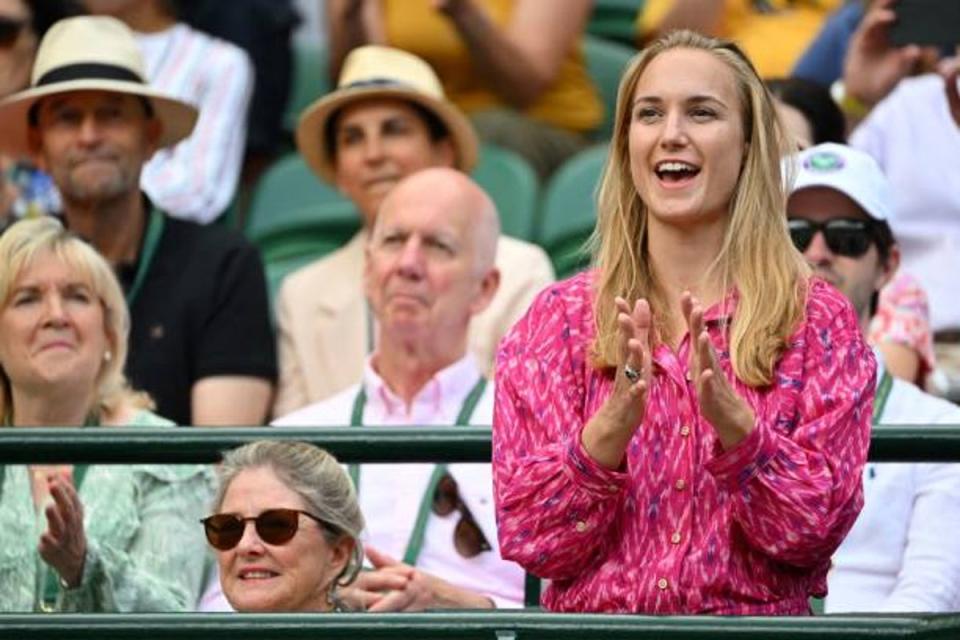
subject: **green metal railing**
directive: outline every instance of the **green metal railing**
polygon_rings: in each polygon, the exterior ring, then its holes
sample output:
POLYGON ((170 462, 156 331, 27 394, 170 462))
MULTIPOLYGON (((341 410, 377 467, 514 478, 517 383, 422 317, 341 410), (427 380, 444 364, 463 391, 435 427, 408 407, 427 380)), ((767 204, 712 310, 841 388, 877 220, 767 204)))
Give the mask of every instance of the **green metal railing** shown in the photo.
MULTIPOLYGON (((60 639, 133 640, 158 639, 197 640, 385 638, 480 638, 496 640, 599 638, 729 639, 738 638, 816 638, 820 640, 874 638, 960 639, 960 615, 819 616, 812 618, 767 618, 667 617, 552 614, 531 610, 516 612, 433 612, 424 614, 252 615, 207 614, 0 614, 0 640, 47 640, 60 639)), ((0 464, 83 462, 105 464, 161 463, 205 463, 218 461, 223 451, 262 438, 301 440, 323 446, 343 462, 486 462, 491 456, 490 430, 483 428, 370 428, 218 428, 152 428, 120 429, 34 428, 0 429, 0 464)), ((874 428, 869 459, 876 461, 960 461, 960 425, 874 428)))
POLYGON ((803 640, 878 639, 957 640, 960 636, 960 615, 827 616, 810 618, 728 617, 659 617, 627 615, 557 614, 524 611, 491 613, 461 612, 413 614, 208 614, 116 615, 94 614, 0 615, 0 640, 45 640, 69 638, 75 640, 294 640, 384 639, 533 640, 617 640, 621 639, 696 640, 803 640))
MULTIPOLYGON (((109 463, 194 463, 218 461, 222 452, 251 441, 265 438, 303 440, 323 446, 343 462, 489 462, 491 455, 490 430, 485 428, 365 428, 147 428, 125 429, 30 428, 0 429, 0 464, 71 462, 109 463)), ((960 426, 876 427, 872 436, 870 459, 874 461, 960 461, 960 426)))

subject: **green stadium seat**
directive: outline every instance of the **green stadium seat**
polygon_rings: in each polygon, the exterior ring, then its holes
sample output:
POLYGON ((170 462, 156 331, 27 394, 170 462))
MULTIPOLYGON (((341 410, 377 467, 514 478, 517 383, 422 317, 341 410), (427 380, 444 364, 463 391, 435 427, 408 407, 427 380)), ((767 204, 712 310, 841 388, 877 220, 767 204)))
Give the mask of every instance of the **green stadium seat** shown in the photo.
POLYGON ((594 139, 604 142, 609 140, 613 128, 618 88, 622 74, 627 64, 636 52, 633 48, 589 36, 584 36, 583 45, 584 55, 589 74, 600 94, 604 107, 604 119, 601 125, 593 134, 594 139))
POLYGON ((346 244, 359 228, 360 223, 352 203, 328 203, 307 207, 290 214, 284 224, 275 226, 252 240, 260 251, 264 262, 271 308, 284 278, 290 273, 346 244))
POLYGON ((303 110, 313 102, 330 90, 329 73, 329 58, 326 46, 295 40, 293 46, 293 70, 290 94, 284 116, 284 128, 289 132, 295 131, 298 119, 303 110))
POLYGON ((524 158, 515 152, 490 144, 481 144, 478 163, 472 174, 473 179, 490 195, 498 209, 503 233, 520 239, 531 240, 533 236, 539 193, 539 182, 534 170, 524 158))
MULTIPOLYGON (((261 177, 254 189, 243 232, 254 242, 277 229, 286 229, 293 223, 321 222, 328 206, 338 222, 345 207, 353 208, 353 204, 336 189, 315 176, 297 153, 289 153, 277 160, 261 177)), ((354 212, 352 216, 354 229, 359 225, 359 220, 354 212)))
POLYGON ((558 278, 567 277, 589 265, 589 257, 584 245, 594 229, 596 221, 596 209, 595 196, 607 154, 607 145, 600 144, 580 152, 561 166, 551 179, 545 190, 539 225, 538 242, 546 250, 552 261, 558 278))
POLYGON ((266 270, 271 303, 283 279, 287 274, 345 244, 360 227, 361 222, 353 204, 335 189, 317 178, 306 165, 299 154, 291 153, 281 158, 266 171, 255 187, 243 232, 261 252, 266 270))
POLYGON ((636 40, 636 17, 643 6, 646 0, 596 0, 592 14, 586 28, 587 33, 609 40, 613 40, 628 45, 633 45, 636 40))

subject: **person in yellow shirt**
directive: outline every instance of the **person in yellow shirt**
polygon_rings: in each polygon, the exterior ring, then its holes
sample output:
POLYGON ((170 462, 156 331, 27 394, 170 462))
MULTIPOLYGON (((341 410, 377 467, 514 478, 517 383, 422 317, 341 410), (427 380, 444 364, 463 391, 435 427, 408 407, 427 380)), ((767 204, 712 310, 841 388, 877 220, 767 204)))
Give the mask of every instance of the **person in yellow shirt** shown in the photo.
POLYGON ((817 33, 828 16, 842 4, 844 0, 646 0, 637 18, 638 41, 642 43, 659 34, 675 29, 685 28, 699 31, 705 34, 734 40, 751 59, 761 77, 780 77, 789 76, 794 64, 817 33))

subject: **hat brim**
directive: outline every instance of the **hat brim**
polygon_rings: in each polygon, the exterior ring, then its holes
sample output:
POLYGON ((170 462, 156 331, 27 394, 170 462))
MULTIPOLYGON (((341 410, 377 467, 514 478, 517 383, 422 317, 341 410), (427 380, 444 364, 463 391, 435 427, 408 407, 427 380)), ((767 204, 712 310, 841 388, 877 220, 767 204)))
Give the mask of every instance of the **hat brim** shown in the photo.
POLYGON ((90 78, 66 81, 34 88, 15 94, 0 102, 0 151, 17 157, 30 156, 28 112, 41 98, 70 92, 93 90, 134 95, 148 99, 153 107, 154 115, 163 125, 157 147, 162 148, 175 144, 190 135, 198 117, 198 110, 194 106, 153 90, 149 86, 129 81, 90 78))
POLYGON ((331 184, 335 183, 335 171, 332 158, 328 157, 324 138, 329 119, 340 109, 351 103, 374 98, 393 98, 417 103, 432 112, 443 122, 449 133, 455 149, 455 167, 469 174, 476 164, 478 155, 478 140, 473 126, 463 113, 453 105, 430 96, 404 87, 379 87, 361 87, 336 90, 316 101, 301 114, 296 132, 296 144, 307 165, 320 177, 331 184))

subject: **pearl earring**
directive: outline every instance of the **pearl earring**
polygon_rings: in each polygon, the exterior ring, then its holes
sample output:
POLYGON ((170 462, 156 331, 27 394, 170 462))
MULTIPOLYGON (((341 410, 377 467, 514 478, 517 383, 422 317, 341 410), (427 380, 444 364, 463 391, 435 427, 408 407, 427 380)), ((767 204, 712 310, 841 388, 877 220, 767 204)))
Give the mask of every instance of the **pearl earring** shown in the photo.
POLYGON ((104 352, 103 358, 105 362, 110 362, 112 359, 112 355, 111 351, 108 350, 104 352))

